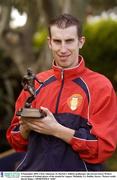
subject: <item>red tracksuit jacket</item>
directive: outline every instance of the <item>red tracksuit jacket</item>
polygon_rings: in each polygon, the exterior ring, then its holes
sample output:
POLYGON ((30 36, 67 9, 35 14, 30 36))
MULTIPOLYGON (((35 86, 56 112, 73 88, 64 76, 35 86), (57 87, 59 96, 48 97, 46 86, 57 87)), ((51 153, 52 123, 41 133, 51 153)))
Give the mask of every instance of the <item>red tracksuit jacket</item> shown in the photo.
POLYGON ((114 151, 116 147, 117 141, 117 100, 116 95, 112 86, 109 80, 104 76, 98 73, 92 71, 85 67, 84 59, 80 56, 80 62, 78 66, 73 68, 67 69, 62 70, 62 69, 54 65, 52 69, 45 72, 40 73, 36 76, 45 83, 40 87, 36 84, 37 91, 36 89, 37 98, 32 102, 32 107, 37 108, 41 106, 48 108, 54 115, 58 122, 67 127, 71 128, 75 130, 74 136, 69 144, 68 144, 57 138, 50 136, 40 134, 35 132, 31 132, 28 140, 23 139, 20 133, 19 128, 19 120, 15 113, 21 108, 22 108, 26 99, 30 95, 26 92, 22 91, 16 103, 16 108, 14 116, 10 126, 7 132, 7 138, 12 147, 18 151, 27 151, 26 155, 24 159, 18 167, 17 170, 44 170, 49 171, 54 170, 67 171, 72 170, 76 171, 97 170, 97 171, 101 170, 101 165, 105 160, 111 156, 114 151))

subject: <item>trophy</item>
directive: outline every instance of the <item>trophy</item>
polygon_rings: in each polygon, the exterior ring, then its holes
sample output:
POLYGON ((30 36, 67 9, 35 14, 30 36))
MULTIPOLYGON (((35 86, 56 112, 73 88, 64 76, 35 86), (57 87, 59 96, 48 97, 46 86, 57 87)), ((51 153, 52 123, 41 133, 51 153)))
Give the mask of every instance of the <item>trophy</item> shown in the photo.
POLYGON ((30 95, 27 99, 25 103, 23 108, 16 113, 17 116, 19 116, 27 118, 42 118, 46 116, 46 114, 40 109, 35 108, 31 108, 32 101, 36 98, 35 82, 36 80, 39 84, 43 84, 43 82, 39 81, 36 76, 32 71, 31 68, 29 68, 27 69, 27 73, 28 74, 24 75, 22 82, 22 84, 24 91, 28 91, 30 95))

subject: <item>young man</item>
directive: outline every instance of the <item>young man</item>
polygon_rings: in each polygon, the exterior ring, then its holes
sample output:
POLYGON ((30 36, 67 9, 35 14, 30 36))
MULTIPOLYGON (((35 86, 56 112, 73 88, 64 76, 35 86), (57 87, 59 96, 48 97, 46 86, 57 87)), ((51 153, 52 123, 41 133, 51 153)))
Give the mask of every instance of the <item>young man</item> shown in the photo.
POLYGON ((45 118, 37 119, 33 119, 18 118, 15 113, 21 108, 22 108, 26 99, 30 95, 26 92, 22 91, 16 103, 16 110, 10 127, 7 132, 7 138, 9 142, 16 151, 26 151, 26 155, 22 162, 18 165, 17 170, 22 171, 98 171, 102 170, 102 163, 112 155, 116 147, 117 141, 117 99, 113 88, 109 80, 102 75, 92 71, 86 68, 84 60, 79 54, 79 50, 83 47, 85 40, 81 33, 81 26, 78 20, 70 15, 64 14, 50 22, 49 31, 48 43, 53 56, 53 68, 36 76, 45 83, 37 89, 38 94, 32 105, 33 108, 41 108, 46 114, 45 118))

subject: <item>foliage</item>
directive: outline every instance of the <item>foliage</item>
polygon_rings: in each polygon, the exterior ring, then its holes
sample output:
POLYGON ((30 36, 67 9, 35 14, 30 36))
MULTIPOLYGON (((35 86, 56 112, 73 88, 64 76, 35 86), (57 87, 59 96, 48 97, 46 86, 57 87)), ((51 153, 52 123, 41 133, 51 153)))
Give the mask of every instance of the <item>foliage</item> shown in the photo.
POLYGON ((116 150, 111 158, 108 159, 105 165, 106 165, 107 168, 105 168, 109 171, 117 171, 117 162, 116 164, 117 158, 117 150, 116 150))
POLYGON ((92 23, 86 23, 84 26, 84 34, 86 37, 86 42, 83 48, 82 53, 84 56, 86 60, 88 66, 92 68, 94 70, 104 74, 105 75, 111 80, 116 90, 117 90, 117 55, 116 57, 117 47, 116 43, 117 39, 117 22, 112 20, 113 19, 110 19, 106 20, 101 20, 97 22, 90 24, 92 23))
POLYGON ((42 28, 42 29, 38 31, 34 34, 33 41, 33 46, 36 48, 41 48, 44 44, 47 39, 47 35, 48 33, 46 28, 42 28))

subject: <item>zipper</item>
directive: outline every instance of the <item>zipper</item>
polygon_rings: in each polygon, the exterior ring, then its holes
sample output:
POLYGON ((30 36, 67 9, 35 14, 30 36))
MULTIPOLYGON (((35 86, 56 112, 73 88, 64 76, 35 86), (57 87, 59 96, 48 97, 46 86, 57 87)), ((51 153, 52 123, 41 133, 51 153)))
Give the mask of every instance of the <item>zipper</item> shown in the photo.
POLYGON ((61 73, 61 80, 62 80, 60 89, 57 100, 56 105, 55 115, 56 114, 57 114, 60 100, 60 98, 62 91, 64 83, 64 70, 62 68, 61 73))

